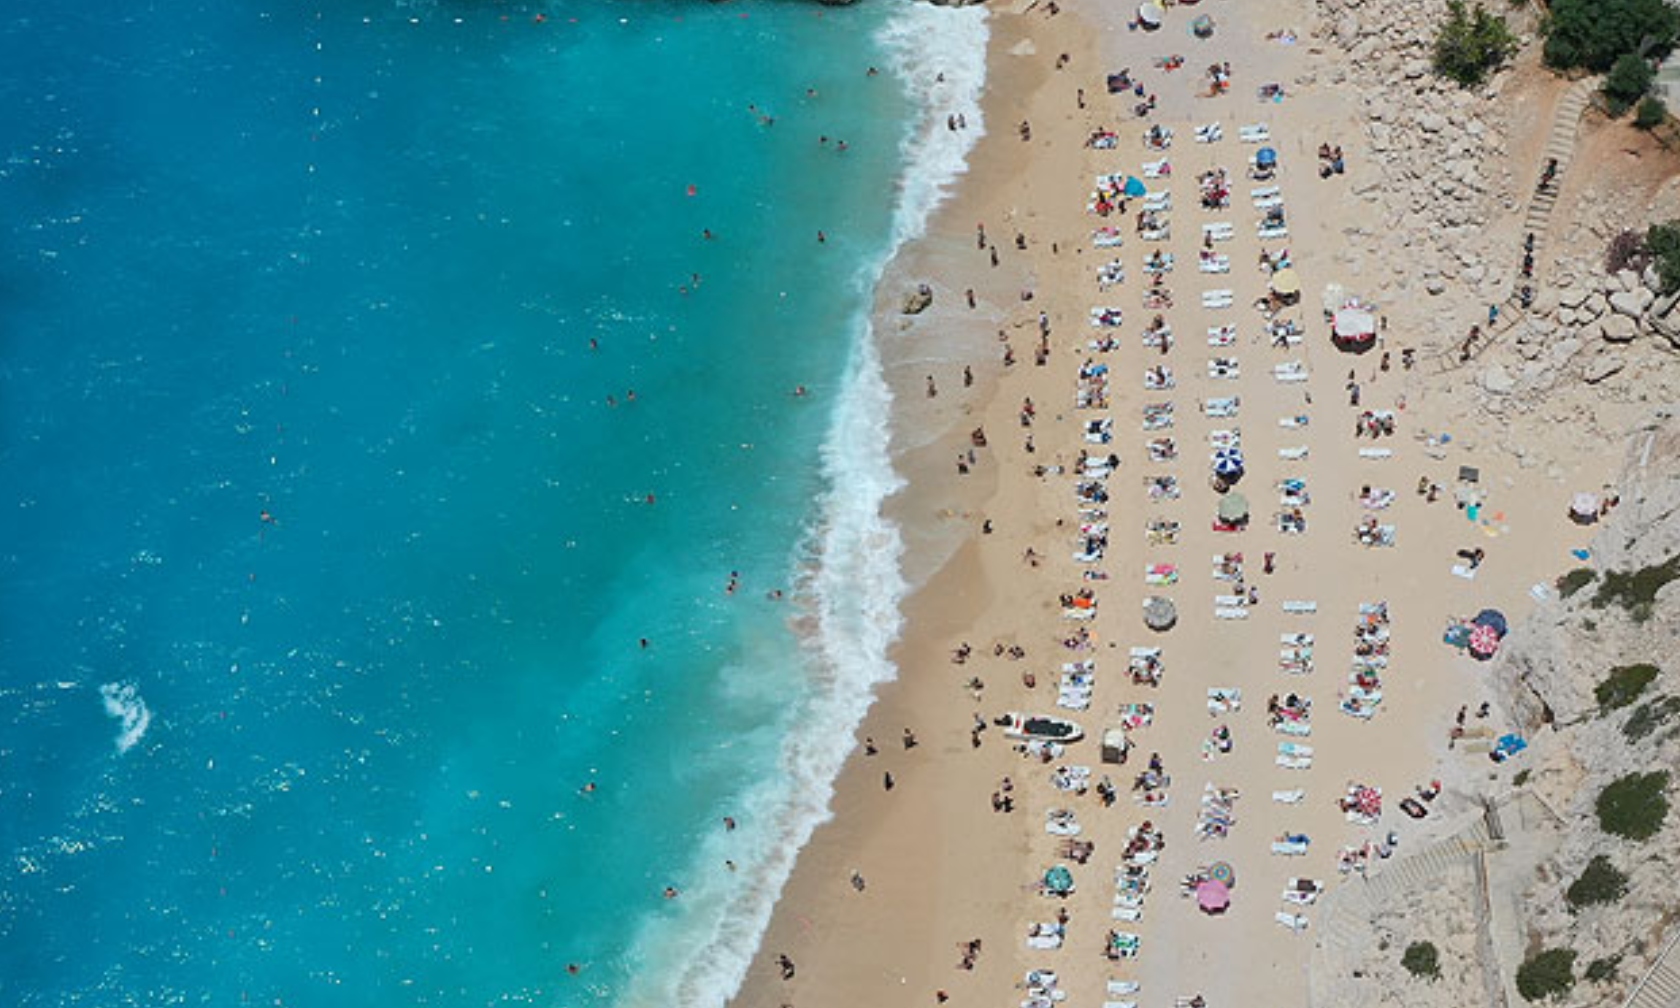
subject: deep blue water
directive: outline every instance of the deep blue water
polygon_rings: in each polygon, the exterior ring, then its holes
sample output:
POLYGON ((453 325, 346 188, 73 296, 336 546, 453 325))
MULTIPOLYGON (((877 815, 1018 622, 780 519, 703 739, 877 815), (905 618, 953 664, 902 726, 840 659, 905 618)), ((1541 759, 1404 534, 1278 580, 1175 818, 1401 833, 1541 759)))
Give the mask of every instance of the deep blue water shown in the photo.
POLYGON ((90 1, 0 14, 0 145, 0 740, 0 1001, 11 1004, 577 1005, 623 1001, 650 948, 708 928, 777 840, 756 804, 815 688, 810 652, 794 631, 816 608, 800 575, 837 492, 835 458, 822 452, 855 368, 868 269, 892 240, 892 193, 911 103, 878 40, 895 3, 825 10, 794 2, 339 3, 318 11, 289 3, 90 1))

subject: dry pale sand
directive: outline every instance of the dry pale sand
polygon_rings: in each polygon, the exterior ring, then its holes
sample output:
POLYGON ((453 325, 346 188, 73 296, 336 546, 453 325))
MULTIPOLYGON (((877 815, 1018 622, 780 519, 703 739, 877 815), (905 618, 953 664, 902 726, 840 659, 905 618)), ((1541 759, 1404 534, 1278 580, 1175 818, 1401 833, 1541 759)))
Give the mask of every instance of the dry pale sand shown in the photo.
POLYGON ((912 546, 911 570, 924 585, 910 603, 898 682, 883 690, 862 732, 880 751, 849 760, 828 822, 805 850, 736 1004, 746 1006, 932 1005, 941 991, 957 1006, 1015 1002, 1028 968, 1057 970, 1070 1005, 1101 1005, 1109 977, 1140 980, 1146 1007, 1200 991, 1211 1005, 1304 1005, 1313 930, 1295 935, 1273 922, 1284 880, 1300 875, 1338 884, 1337 849, 1399 831, 1402 855, 1421 833, 1395 806, 1416 784, 1442 775, 1453 710, 1478 700, 1482 669, 1439 642, 1447 617, 1494 604, 1520 619, 1530 585, 1555 573, 1581 538, 1562 517, 1569 488, 1477 451, 1475 431, 1457 431, 1444 449, 1421 440, 1439 420, 1419 413, 1422 372, 1402 372, 1398 350, 1423 336, 1389 330, 1392 370, 1380 372, 1378 352, 1351 358, 1328 344, 1318 294, 1336 275, 1343 231, 1368 222, 1347 192, 1368 170, 1355 159, 1345 179, 1318 180, 1313 150, 1354 132, 1340 95, 1291 83, 1325 58, 1308 50, 1308 8, 1215 2, 1171 10, 1160 33, 1128 32, 1120 6, 1073 0, 1055 17, 1036 7, 995 8, 985 137, 969 175, 924 242, 902 254, 883 286, 878 331, 902 412, 898 463, 910 484, 893 506, 912 546), (1141 346, 1144 253, 1129 216, 1109 218, 1127 235, 1122 250, 1094 250, 1085 199, 1097 172, 1138 172, 1146 156, 1131 102, 1103 94, 1103 72, 1129 66, 1160 98, 1155 120, 1175 127, 1171 192, 1175 348, 1164 358, 1141 346), (1126 795, 1111 809, 1051 789, 1048 766, 1022 758, 991 728, 971 747, 972 719, 1014 709, 1055 712, 1057 669, 1080 656, 1096 659, 1096 697, 1079 719, 1089 734, 1059 762, 1109 770, 1124 791, 1153 750, 1174 779, 1168 808, 1143 810, 1126 795), (1239 124, 1270 124, 1302 287, 1303 345, 1272 348, 1250 303, 1266 290, 1244 168, 1256 145, 1238 142, 1239 124), (1121 467, 1110 479, 1108 581, 1086 582, 1073 559, 1078 518, 1069 474, 1034 475, 1034 465, 1072 467, 1085 419, 1111 415, 1121 467), (1379 713, 1368 722, 1341 715, 1358 603, 1383 599, 1393 615, 1392 660, 1379 713), (1255 522, 1238 535, 1213 532, 1207 435, 1240 426, 1255 522), (1112 876, 1129 828, 1149 817, 1167 838, 1141 922, 1111 921, 1112 876), (1097 850, 1065 904, 1032 891, 1061 842, 1044 831, 1046 811, 1072 807, 1097 850), (1311 770, 1280 769, 1264 699, 1292 689, 1313 699, 1311 770), (1211 557, 1240 550, 1261 599, 1246 620, 1215 620, 1211 557), (1239 878, 1230 912, 1209 918, 1177 894, 1181 876, 1214 859, 1231 862, 1239 878), (1179 564, 1177 628, 1155 636, 1140 621, 1146 565, 1179 564), (1101 767, 1096 739, 1128 702, 1155 704, 1127 767, 1101 767), (1399 492, 1381 518, 1399 528, 1396 548, 1370 550, 1352 542, 1361 485, 1399 492), (1142 403, 1168 399, 1177 403, 1177 462, 1150 464, 1140 423, 1142 403), (1057 597, 1091 584, 1099 596, 1094 651, 1071 653, 1057 597), (1197 799, 1208 782, 1240 789, 1234 830, 1223 840, 1196 839, 1197 799), (1389 803, 1378 829, 1350 825, 1334 805, 1351 779, 1382 787, 1389 803), (1281 535, 1271 522, 1282 477, 1304 477, 1311 494, 1306 535, 1281 535), (1399 410, 1398 436, 1356 441, 1346 385, 1352 369, 1369 408, 1399 410), (1108 410, 1074 410, 1075 372, 1089 358, 1112 369, 1108 410), (1196 272, 1202 222, 1233 223, 1228 276, 1196 272), (1458 465, 1477 465, 1490 500, 1479 526, 1454 507, 1449 494, 1458 465), (1159 689, 1132 685, 1125 672, 1127 647, 1162 645, 1168 670, 1159 689), (1280 633, 1316 634, 1316 670, 1301 678, 1277 668, 1280 633), (1088 309, 1102 303, 1124 308, 1119 350, 1091 354, 1088 309), (1198 208, 1195 174, 1217 164, 1237 175, 1228 211, 1198 208), (1071 916, 1063 949, 1028 951, 1024 929, 1065 905, 1071 916), (926 279, 938 290, 934 308, 911 321, 893 313, 903 291, 926 279), (1140 957, 1112 964, 1101 953, 1114 926, 1142 936, 1140 957), (1216 721, 1205 704, 1209 686, 1241 686, 1244 709, 1216 721), (1182 499, 1150 504, 1141 481, 1153 472, 1178 475, 1182 499), (1146 546, 1143 524, 1155 515, 1183 523, 1177 546, 1146 546), (1204 99, 1204 67, 1215 60, 1234 64, 1232 93, 1204 99), (1489 556, 1474 582, 1451 576, 1455 549, 1481 546, 1489 556), (989 441, 970 476, 955 472, 971 428, 984 425, 989 441), (1197 408, 1207 397, 1235 395, 1243 405, 1235 421, 1210 421, 1197 408), (1312 836, 1307 857, 1272 856, 1271 840, 1287 830, 1312 836), (1143 369, 1163 361, 1177 373, 1174 392, 1145 393, 1143 369), (1113 256, 1126 262, 1126 282, 1099 295, 1094 269, 1113 256), (1203 742, 1217 722, 1234 732, 1235 751, 1205 760, 1203 742), (1052 356, 1044 367, 1032 362, 1040 309, 1050 314, 1052 356), (1240 360, 1239 380, 1210 380, 1206 362, 1217 353, 1240 360), (995 814, 989 800, 1006 774, 1014 780, 1015 812, 995 814), (1086 150, 1083 139, 1100 125, 1120 132, 1118 150, 1086 150), (1270 369, 1288 359, 1305 363, 1310 381, 1279 384, 1270 369), (1237 324, 1239 346, 1210 350, 1207 327, 1237 324), (1216 37, 1198 42, 1184 28, 1197 12, 1217 18, 1216 37), (1233 288, 1233 308, 1203 311, 1200 291, 1233 288), (1254 88, 1272 80, 1290 86, 1287 102, 1260 104, 1254 88), (977 221, 1003 250, 996 269, 974 240, 977 221), (1413 493, 1422 474, 1450 490, 1434 505, 1413 493), (1222 122, 1222 143, 1192 143, 1195 123, 1222 122), (963 942, 984 942, 975 970, 958 969, 963 942), (1286 615, 1284 600, 1316 600, 1316 615, 1286 615), (1273 803, 1274 789, 1307 789, 1300 805, 1273 803), (1264 40, 1280 26, 1301 32, 1295 47, 1264 40), (1168 75, 1151 64, 1176 52, 1188 65, 1168 75), (1392 459, 1360 460, 1359 447, 1392 447, 1392 459), (1030 432, 1017 419, 1024 397, 1038 409, 1030 432), (1024 647, 1025 660, 993 656, 997 644, 1024 647), (975 656, 959 667, 949 653, 966 640, 975 656), (1281 461, 1279 448, 1307 447, 1305 461, 1281 461), (1278 553, 1277 573, 1260 573, 1262 552, 1278 553), (1304 431, 1278 425, 1298 413, 1311 416, 1304 431), (798 969, 784 981, 776 957, 786 954, 798 969), (1029 546, 1047 559, 1035 568, 1022 560, 1029 546), (1033 124, 1030 144, 1015 135, 1020 120, 1033 124), (921 740, 913 750, 899 742, 907 726, 921 740), (979 699, 964 685, 973 675, 985 682, 979 699), (1004 368, 1002 334, 1018 361, 1004 368))

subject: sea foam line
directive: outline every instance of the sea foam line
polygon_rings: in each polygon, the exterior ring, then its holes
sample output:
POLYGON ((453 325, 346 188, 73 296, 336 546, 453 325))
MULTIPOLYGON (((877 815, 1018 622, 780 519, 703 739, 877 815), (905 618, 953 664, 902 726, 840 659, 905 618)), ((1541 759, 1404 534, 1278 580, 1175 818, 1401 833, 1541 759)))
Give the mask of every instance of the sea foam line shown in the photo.
MULTIPOLYGON (((901 570, 903 543, 899 530, 883 513, 884 502, 903 485, 890 457, 892 396, 868 319, 875 289, 899 248, 925 234, 928 220, 968 167, 967 157, 985 129, 980 101, 985 82, 989 22, 983 7, 945 8, 913 2, 902 6, 876 36, 916 112, 901 141, 904 169, 898 186, 890 246, 861 268, 855 281, 859 311, 853 322, 853 354, 822 451, 826 491, 805 547, 810 562, 800 590, 815 621, 804 643, 813 692, 783 743, 780 774, 743 796, 743 807, 769 810, 770 823, 757 836, 751 874, 710 920, 691 919, 680 972, 640 969, 636 986, 622 1004, 678 1004, 684 1008, 720 1008, 737 992, 766 931, 775 904, 812 832, 830 817, 834 785, 877 688, 898 675, 889 655, 902 626, 901 604, 909 588, 901 570), (960 114, 967 128, 948 129, 947 118, 960 114)), ((718 864, 719 852, 702 849, 699 864, 718 864)))

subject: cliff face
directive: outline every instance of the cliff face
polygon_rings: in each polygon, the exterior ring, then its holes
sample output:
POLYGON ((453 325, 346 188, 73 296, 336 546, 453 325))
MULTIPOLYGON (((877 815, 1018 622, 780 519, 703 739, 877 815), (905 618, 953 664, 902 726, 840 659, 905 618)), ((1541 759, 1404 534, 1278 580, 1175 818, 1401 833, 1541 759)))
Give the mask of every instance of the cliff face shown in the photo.
POLYGON ((1512 710, 1534 721, 1544 705, 1555 719, 1555 732, 1532 724, 1536 756, 1529 786, 1563 816, 1557 844, 1521 900, 1526 931, 1547 946, 1578 951, 1577 976, 1593 961, 1621 957, 1617 978, 1606 983, 1579 983, 1571 1000, 1577 1004, 1617 1004, 1662 948, 1663 932, 1680 908, 1672 878, 1680 845, 1680 810, 1671 811, 1658 834, 1638 842, 1602 832, 1595 807, 1604 787, 1625 775, 1680 768, 1680 576, 1680 448, 1680 422, 1665 417, 1632 437, 1619 488, 1622 499, 1594 540, 1590 563, 1597 576, 1565 598, 1547 604, 1511 637, 1512 647, 1498 668, 1512 710), (1572 910, 1563 895, 1597 854, 1628 876, 1627 894, 1618 900, 1572 910), (1634 699, 1617 709, 1602 710, 1593 690, 1616 668, 1648 663, 1662 670, 1634 699))
POLYGON ((1312 1008, 1389 1008, 1478 1003, 1522 1008, 1512 980, 1523 957, 1544 948, 1575 951, 1575 986, 1563 1002, 1575 1008, 1618 1008, 1666 945, 1680 910, 1673 874, 1680 865, 1680 807, 1670 812, 1657 833, 1643 840, 1627 840, 1602 830, 1596 804, 1607 785, 1629 775, 1667 769, 1675 773, 1668 797, 1680 805, 1680 422, 1664 414, 1632 437, 1619 485, 1620 503, 1603 522, 1583 572, 1570 577, 1568 596, 1554 595, 1508 637, 1501 654, 1488 668, 1504 723, 1516 725, 1533 743, 1529 751, 1499 768, 1447 774, 1456 830, 1447 839, 1392 863, 1367 883, 1351 881, 1324 902, 1312 1008), (1572 908, 1565 894, 1596 856, 1627 877, 1625 895, 1572 908), (1605 707, 1594 693, 1615 668, 1641 664, 1661 670, 1624 703, 1605 707), (1432 981, 1411 975, 1400 964, 1401 952, 1412 942, 1431 942, 1439 950, 1441 975, 1432 981), (1497 805, 1497 830, 1472 810, 1497 805), (1586 979, 1589 965, 1608 978, 1586 979))
POLYGON ((1592 557, 1582 568, 1594 572, 1594 578, 1565 599, 1550 601, 1512 635, 1500 666, 1503 676, 1515 676, 1526 689, 1511 691, 1512 709, 1533 725, 1543 720, 1542 702, 1558 722, 1569 726, 1598 711, 1593 689, 1611 667, 1644 661, 1662 662, 1680 636, 1680 580, 1658 589, 1643 620, 1636 619, 1626 599, 1609 599, 1615 588, 1606 574, 1623 576, 1656 567, 1680 554, 1680 422, 1664 420, 1633 436, 1618 488, 1622 499, 1592 542, 1592 557))

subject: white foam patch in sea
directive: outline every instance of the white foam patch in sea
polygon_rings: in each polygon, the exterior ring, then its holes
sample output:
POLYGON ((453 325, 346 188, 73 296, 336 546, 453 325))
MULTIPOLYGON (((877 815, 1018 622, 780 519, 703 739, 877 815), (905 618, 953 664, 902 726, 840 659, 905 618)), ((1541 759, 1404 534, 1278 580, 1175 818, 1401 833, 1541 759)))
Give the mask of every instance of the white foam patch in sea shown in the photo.
POLYGON ((797 594, 813 618, 803 654, 812 685, 809 700, 791 721, 780 759, 783 773, 758 784, 744 796, 740 807, 757 810, 753 825, 731 840, 737 857, 751 869, 748 877, 730 879, 727 899, 710 900, 723 852, 711 841, 696 853, 696 877, 709 877, 704 890, 685 892, 681 945, 655 924, 638 937, 631 959, 643 965, 620 1004, 718 1008, 736 994, 769 924, 772 910, 815 828, 830 817, 833 788, 877 687, 898 675, 888 655, 902 627, 901 604, 909 588, 901 569, 903 542, 898 529, 883 513, 884 502, 903 485, 890 459, 892 397, 867 317, 876 285, 900 246, 924 235, 929 218, 967 168, 967 157, 984 130, 980 101, 985 81, 989 22, 982 7, 951 8, 905 3, 876 37, 916 111, 901 143, 904 167, 894 212, 891 245, 858 272, 852 359, 822 452, 826 492, 806 545, 809 560, 797 594), (949 130, 946 119, 961 115, 967 129, 949 130), (722 905, 721 913, 699 910, 722 905))
POLYGON ((119 753, 126 753, 144 736, 151 722, 151 712, 140 695, 137 686, 131 683, 107 683, 100 686, 99 690, 106 713, 120 722, 120 730, 114 742, 119 753))

